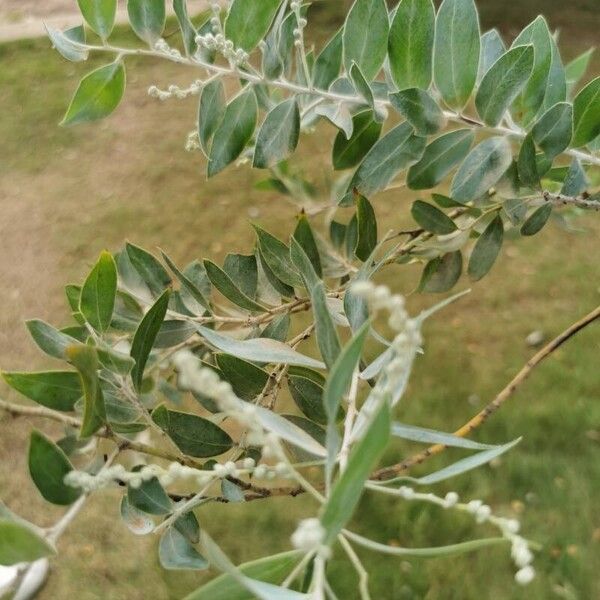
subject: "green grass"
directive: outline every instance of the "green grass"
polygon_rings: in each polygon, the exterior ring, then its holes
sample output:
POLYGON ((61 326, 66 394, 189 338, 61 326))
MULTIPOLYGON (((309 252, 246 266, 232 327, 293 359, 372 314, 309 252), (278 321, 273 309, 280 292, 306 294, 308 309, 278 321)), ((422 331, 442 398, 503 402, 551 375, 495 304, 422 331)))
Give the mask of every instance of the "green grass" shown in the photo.
MULTIPOLYGON (((186 132, 194 126, 194 108, 191 102, 159 104, 144 95, 148 85, 184 82, 189 75, 176 68, 141 62, 128 63, 128 88, 126 100, 114 116, 101 124, 69 129, 57 127, 78 77, 90 66, 66 64, 41 40, 0 46, 0 141, 0 281, 0 365, 8 370, 53 366, 38 355, 27 337, 22 320, 37 316, 61 325, 69 320, 62 285, 81 279, 102 247, 117 250, 126 238, 149 248, 162 247, 178 261, 207 256, 220 259, 230 247, 247 251, 253 242, 247 215, 282 234, 292 228, 295 210, 277 194, 257 192, 252 186, 260 175, 246 167, 231 170, 205 183, 203 161, 182 149, 186 132)), ((497 443, 523 436, 523 443, 498 463, 436 488, 441 493, 454 488, 466 498, 483 498, 499 513, 520 517, 526 535, 544 544, 536 562, 538 579, 524 591, 511 580, 514 570, 505 547, 447 560, 407 561, 360 553, 372 573, 372 598, 445 600, 595 598, 600 590, 600 420, 598 355, 600 350, 600 329, 598 324, 578 336, 544 363, 500 412, 477 435, 477 439, 497 443)), ((523 340, 535 328, 552 336, 597 304, 600 296, 596 243, 600 230, 597 214, 576 221, 588 231, 571 235, 553 224, 536 238, 509 242, 492 274, 467 297, 427 324, 425 351, 396 417, 407 422, 452 431, 499 391, 532 353, 523 340)), ((203 574, 169 573, 158 568, 154 539, 133 537, 118 520, 118 496, 112 492, 96 496, 59 545, 59 554, 42 598, 176 599, 205 580, 203 574)), ((242 506, 200 508, 199 519, 237 562, 284 549, 298 519, 315 511, 307 499, 279 499, 242 506)), ((354 528, 381 541, 410 546, 428 546, 494 533, 434 508, 366 495, 361 504, 354 528)), ((28 432, 33 425, 59 435, 61 430, 33 420, 0 420, 0 497, 24 516, 46 525, 60 513, 44 504, 28 479, 24 457, 28 432)), ((542 9, 561 26, 568 57, 583 49, 599 19, 589 0, 567 10, 562 3, 484 3, 484 22, 496 16, 507 33, 533 11, 542 9)), ((303 139, 298 162, 321 182, 329 170, 316 135, 303 139)), ((410 196, 388 193, 375 200, 382 221, 405 221, 410 196)), ((340 585, 340 598, 354 599, 354 575, 336 555, 329 574, 340 585)), ((387 272, 396 289, 409 292, 418 278, 418 268, 396 267, 387 272)), ((386 461, 396 462, 416 448, 400 442, 387 452, 386 461)), ((411 310, 435 302, 434 297, 410 297, 411 310)), ((457 452, 431 462, 430 467, 461 455, 457 452)), ((322 14, 322 23, 334 23, 332 15, 322 14)))

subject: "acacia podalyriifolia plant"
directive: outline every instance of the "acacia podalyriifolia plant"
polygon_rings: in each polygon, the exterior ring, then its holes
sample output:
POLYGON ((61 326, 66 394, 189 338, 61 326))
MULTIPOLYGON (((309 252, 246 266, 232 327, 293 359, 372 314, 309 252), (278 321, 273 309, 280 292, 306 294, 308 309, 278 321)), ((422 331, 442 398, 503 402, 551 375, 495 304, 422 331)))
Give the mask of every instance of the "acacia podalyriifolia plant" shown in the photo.
POLYGON ((114 255, 103 251, 84 283, 65 288, 75 324, 60 330, 38 319, 26 323, 40 350, 67 363, 65 371, 3 373, 8 384, 41 407, 1 403, 9 413, 39 415, 64 423, 70 432, 56 443, 37 430, 31 433, 28 461, 33 480, 46 501, 71 507, 54 527, 42 530, 2 508, 0 523, 0 564, 26 564, 54 553, 54 543, 91 494, 102 488, 122 486, 121 516, 133 533, 159 535, 159 560, 165 569, 214 569, 223 572, 188 598, 335 599, 335 583, 327 579, 327 563, 334 551, 344 553, 359 575, 358 596, 369 599, 368 578, 354 547, 405 557, 431 557, 469 552, 491 544, 508 544, 516 567, 516 582, 526 584, 534 577, 532 544, 519 534, 519 522, 494 515, 487 504, 418 491, 492 461, 518 443, 480 444, 464 437, 502 402, 516 384, 466 427, 453 435, 401 423, 401 402, 413 364, 422 350, 421 323, 461 293, 416 316, 407 314, 404 298, 371 279, 403 264, 423 264, 419 293, 441 293, 453 289, 465 268, 471 281, 483 279, 499 256, 506 230, 532 237, 553 217, 559 224, 567 212, 600 208, 599 196, 591 187, 600 162, 600 76, 582 85, 590 52, 563 66, 555 35, 539 16, 508 46, 496 30, 481 33, 474 0, 444 0, 437 12, 431 0, 402 0, 390 10, 383 0, 355 0, 341 29, 316 49, 304 37, 311 15, 310 2, 279 0, 240 0, 212 4, 210 13, 191 19, 184 0, 172 1, 180 32, 165 39, 166 10, 164 0, 128 0, 129 24, 142 43, 131 48, 111 44, 117 0, 78 0, 86 26, 48 32, 55 48, 69 61, 85 61, 91 53, 106 55, 108 63, 83 77, 63 119, 65 126, 104 118, 116 109, 125 91, 125 63, 132 56, 163 59, 190 70, 190 86, 150 87, 149 94, 160 99, 198 97, 198 124, 187 140, 187 149, 205 154, 208 178, 236 163, 249 163, 268 174, 259 186, 284 195, 304 208, 285 242, 255 223, 255 247, 228 254, 222 266, 207 258, 179 268, 165 253, 158 257, 131 243, 114 255), (291 537, 291 549, 235 567, 204 528, 194 509, 216 502, 267 502, 276 495, 313 497, 315 517, 301 521, 291 537), (358 535, 351 528, 360 496, 377 493, 465 512, 497 529, 497 536, 430 548, 400 548, 358 535), (328 139, 326 128, 336 131, 330 160, 337 177, 326 195, 293 171, 291 159, 303 131, 328 139), (415 199, 410 208, 414 229, 382 235, 370 198, 395 187, 422 197, 431 189, 431 200, 415 199), (408 475, 407 468, 446 447, 467 448, 472 454, 422 477, 408 475), (379 462, 395 437, 435 445, 421 456, 382 468, 379 462), (311 355, 302 342, 314 336, 320 356, 311 355))

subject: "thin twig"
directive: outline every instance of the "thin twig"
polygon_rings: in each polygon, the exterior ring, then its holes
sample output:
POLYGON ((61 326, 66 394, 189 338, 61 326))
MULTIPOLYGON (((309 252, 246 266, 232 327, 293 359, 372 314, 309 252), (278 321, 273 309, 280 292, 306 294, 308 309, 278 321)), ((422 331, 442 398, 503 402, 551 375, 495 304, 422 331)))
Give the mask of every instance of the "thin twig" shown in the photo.
MULTIPOLYGON (((528 377, 535 368, 574 335, 596 320, 600 318, 600 305, 597 308, 569 327, 545 346, 527 362, 515 376, 485 408, 478 413, 466 423, 454 432, 456 436, 465 437, 488 420, 490 416, 494 414, 508 398, 512 396, 528 377)), ((370 477, 374 480, 384 480, 394 477, 407 470, 444 451, 446 446, 438 444, 431 446, 425 450, 397 464, 378 470, 370 477)))

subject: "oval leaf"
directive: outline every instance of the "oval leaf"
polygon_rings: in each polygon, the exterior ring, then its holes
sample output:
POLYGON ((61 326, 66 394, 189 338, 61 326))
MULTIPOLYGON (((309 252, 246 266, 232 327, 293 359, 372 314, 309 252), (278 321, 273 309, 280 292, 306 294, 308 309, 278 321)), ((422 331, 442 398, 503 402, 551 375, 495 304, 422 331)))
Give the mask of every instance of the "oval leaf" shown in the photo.
POLYGON ((300 128, 300 114, 296 98, 290 98, 275 106, 267 115, 258 133, 254 155, 253 166, 257 168, 269 168, 289 157, 295 149, 298 143, 300 128))
POLYGON ((250 140, 255 130, 258 109, 255 93, 250 89, 246 89, 229 103, 226 108, 221 121, 215 132, 209 155, 207 172, 209 177, 214 176, 239 157, 250 140))
POLYGON ((393 81, 399 89, 413 88, 428 89, 432 78, 432 67, 435 21, 435 10, 432 0, 402 0, 395 13, 390 29, 388 45, 388 53, 390 69, 393 81))
POLYGON ((475 102, 478 113, 485 123, 491 126, 495 126, 499 124, 506 112, 528 80, 532 72, 534 61, 534 49, 532 45, 519 46, 510 50, 503 55, 492 65, 483 78, 476 96, 475 102))
POLYGON ((449 132, 440 136, 427 146, 421 159, 409 169, 407 177, 407 184, 410 189, 416 190, 433 188, 442 182, 445 178, 465 157, 468 153, 474 140, 474 133, 467 129, 463 129, 449 132))
POLYGON ((118 61, 94 70, 82 79, 73 97, 61 124, 66 125, 72 125, 101 119, 112 113, 121 101, 125 87, 125 70, 122 62, 118 61))
POLYGON ((476 242, 470 257, 468 268, 469 276, 476 281, 480 279, 490 270, 494 263, 502 246, 504 233, 504 225, 501 217, 498 214, 489 224, 476 242))
POLYGON ((373 80, 383 64, 387 51, 389 24, 388 13, 385 0, 356 0, 348 13, 343 30, 343 41, 344 65, 349 73, 353 62, 357 64, 368 81, 373 80))
POLYGON ((89 324, 99 332, 105 331, 110 325, 114 307, 117 288, 117 271, 115 262, 111 254, 105 251, 101 253, 98 261, 88 276, 82 287, 79 304, 79 309, 89 324))
POLYGON ((435 29, 434 68, 434 78, 436 86, 440 92, 444 101, 452 108, 460 110, 467 104, 475 85, 478 71, 480 54, 480 33, 477 9, 473 0, 444 0, 438 12, 435 29))
POLYGON ((505 137, 492 137, 483 141, 470 152, 454 177, 451 188, 451 195, 453 199, 462 202, 466 202, 477 199, 489 191, 500 179, 511 165, 512 161, 512 153, 510 144, 505 137))
POLYGON ((47 501, 59 505, 70 505, 81 495, 81 491, 64 483, 65 476, 72 471, 72 466, 64 452, 50 440, 38 431, 31 432, 28 459, 29 472, 33 481, 40 492, 47 501))

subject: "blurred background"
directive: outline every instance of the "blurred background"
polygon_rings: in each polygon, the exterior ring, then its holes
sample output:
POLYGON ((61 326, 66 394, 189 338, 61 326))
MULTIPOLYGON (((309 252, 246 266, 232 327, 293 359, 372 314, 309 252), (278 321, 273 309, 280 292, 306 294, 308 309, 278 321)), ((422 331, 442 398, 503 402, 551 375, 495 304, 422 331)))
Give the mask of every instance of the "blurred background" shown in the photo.
MULTIPOLYGON (((100 60, 94 57, 85 65, 64 62, 45 38, 15 39, 39 31, 41 18, 70 20, 77 10, 75 0, 0 1, 0 369, 25 370, 57 367, 29 341, 23 320, 38 317, 63 326, 70 319, 63 286, 82 279, 103 247, 116 252, 126 239, 153 250, 160 246, 180 264, 201 256, 220 260, 228 250, 247 251, 252 245, 249 217, 282 234, 294 227, 295 208, 279 195, 254 189, 262 174, 247 167, 232 168, 206 183, 202 157, 184 152, 185 134, 195 126, 194 100, 160 104, 146 95, 147 86, 190 81, 195 76, 168 63, 130 61, 126 98, 114 115, 100 124, 68 129, 57 127, 79 78, 100 60)), ((544 546, 536 560, 537 579, 528 589, 517 588, 506 547, 446 560, 406 561, 361 553, 372 574, 372 598, 445 600, 548 599, 586 600, 600 597, 600 327, 595 324, 553 355, 477 436, 493 444, 524 436, 520 446, 500 461, 438 488, 440 494, 454 488, 467 498, 483 498, 497 513, 521 519, 525 534, 544 546)), ((531 332, 548 339, 600 303, 598 252, 600 215, 575 216, 571 233, 553 223, 533 239, 509 240, 491 275, 475 286, 472 293, 426 325, 426 354, 419 362, 399 417, 406 422, 450 431, 491 399, 536 349, 526 340, 531 332)), ((159 566, 153 538, 135 538, 118 519, 118 493, 106 492, 95 496, 61 541, 42 599, 178 599, 207 579, 205 574, 163 571, 159 566)), ((283 550, 298 518, 313 509, 303 500, 277 499, 251 505, 202 508, 198 516, 236 562, 283 550)), ((361 503, 357 529, 383 542, 413 547, 449 543, 491 532, 431 507, 368 496, 361 503)), ((565 61, 599 42, 600 12, 599 0, 522 0, 518 2, 478 0, 484 30, 496 25, 509 42, 536 14, 545 13, 553 29, 558 29, 565 61)), ((60 429, 32 419, 11 420, 0 414, 0 497, 10 508, 43 526, 53 522, 61 513, 43 502, 28 477, 25 457, 29 430, 35 426, 60 436, 60 429)), ((334 133, 326 127, 302 140, 296 164, 318 183, 326 182, 331 170, 318 136, 334 133)), ((313 8, 316 45, 341 24, 345 3, 328 0, 313 8)), ((374 201, 381 221, 403 222, 414 194, 397 191, 379 195, 374 201)), ((336 557, 330 570, 345 599, 354 599, 355 575, 336 557)), ((389 273, 398 289, 408 293, 417 279, 419 268, 401 267, 389 273)), ((412 309, 435 302, 435 297, 410 297, 412 309)), ((16 402, 17 397, 1 386, 0 395, 16 402)), ((600 71, 600 59, 596 55, 590 72, 600 71)), ((116 37, 127 38, 122 28, 116 37)))

